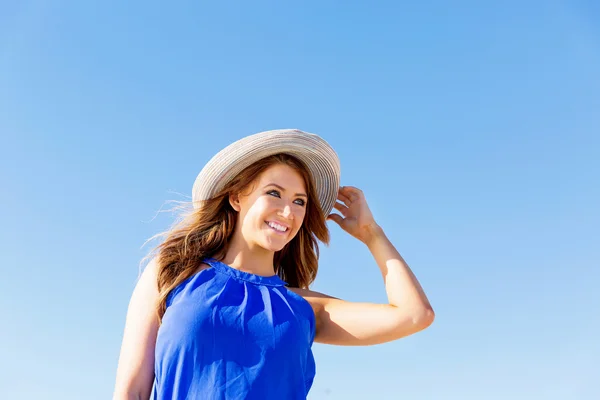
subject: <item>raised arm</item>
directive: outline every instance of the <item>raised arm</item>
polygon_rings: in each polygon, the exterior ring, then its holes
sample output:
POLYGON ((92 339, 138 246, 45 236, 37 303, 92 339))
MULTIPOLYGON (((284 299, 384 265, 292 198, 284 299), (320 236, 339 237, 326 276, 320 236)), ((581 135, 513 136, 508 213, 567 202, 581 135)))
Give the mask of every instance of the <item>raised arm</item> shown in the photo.
POLYGON ((117 372, 113 400, 146 400, 150 399, 154 376, 154 351, 158 326, 158 321, 156 309, 158 299, 157 276, 157 263, 152 259, 142 274, 134 290, 129 304, 117 372))
POLYGON ((388 299, 388 304, 361 303, 349 302, 308 290, 297 291, 314 307, 317 318, 317 334, 315 340, 321 343, 341 345, 369 345, 387 342, 407 336, 422 330, 431 325, 434 319, 434 312, 424 292, 412 271, 380 227, 375 223, 362 192, 354 187, 345 187, 340 190, 338 198, 342 203, 336 203, 336 209, 343 215, 333 214, 328 218, 337 223, 347 232, 365 244, 369 249, 382 274, 388 299))

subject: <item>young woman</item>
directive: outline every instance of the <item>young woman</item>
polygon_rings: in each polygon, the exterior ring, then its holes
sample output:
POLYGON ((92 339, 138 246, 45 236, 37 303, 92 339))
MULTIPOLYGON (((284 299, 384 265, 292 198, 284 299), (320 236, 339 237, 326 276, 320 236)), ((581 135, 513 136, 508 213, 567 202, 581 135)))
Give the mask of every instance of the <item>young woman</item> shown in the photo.
POLYGON ((212 158, 199 174, 193 189, 193 211, 167 232, 154 257, 143 272, 130 300, 117 374, 114 399, 170 399, 240 399, 281 400, 306 399, 315 375, 315 363, 311 350, 313 342, 340 345, 370 345, 392 341, 420 331, 432 324, 434 314, 425 294, 410 269, 374 219, 361 190, 348 186, 339 188, 340 176, 339 161, 333 149, 319 136, 296 130, 277 130, 251 135, 228 146, 212 158), (318 240, 327 244, 329 237, 326 220, 330 220, 368 247, 383 276, 389 304, 352 303, 310 290, 309 286, 316 278, 318 263, 318 240))

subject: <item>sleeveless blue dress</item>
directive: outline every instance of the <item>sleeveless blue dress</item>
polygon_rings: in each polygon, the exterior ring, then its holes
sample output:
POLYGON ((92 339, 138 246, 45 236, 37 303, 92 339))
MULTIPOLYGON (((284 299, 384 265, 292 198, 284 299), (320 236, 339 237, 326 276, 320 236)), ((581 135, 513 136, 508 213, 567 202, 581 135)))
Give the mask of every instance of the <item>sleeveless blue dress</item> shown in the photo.
POLYGON ((277 276, 264 277, 240 271, 214 259, 203 260, 210 266, 184 281, 173 290, 167 299, 167 308, 157 335, 155 351, 155 375, 153 398, 157 400, 174 399, 228 400, 232 399, 281 400, 305 400, 312 385, 315 374, 315 363, 311 349, 315 334, 315 316, 312 308, 308 302, 285 287, 286 283, 277 276))

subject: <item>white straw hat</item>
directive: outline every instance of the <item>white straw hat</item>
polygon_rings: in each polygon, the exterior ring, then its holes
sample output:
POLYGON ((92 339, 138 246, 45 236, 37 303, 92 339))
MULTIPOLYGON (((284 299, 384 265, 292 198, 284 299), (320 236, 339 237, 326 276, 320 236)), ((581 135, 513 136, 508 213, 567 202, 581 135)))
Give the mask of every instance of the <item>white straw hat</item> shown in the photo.
POLYGON ((250 165, 261 159, 274 154, 284 153, 295 157, 306 164, 313 178, 321 209, 325 216, 329 215, 336 201, 340 183, 340 164, 338 156, 330 145, 318 135, 294 129, 282 129, 262 132, 245 137, 231 144, 216 154, 204 167, 196 178, 192 191, 192 200, 195 208, 200 207, 202 201, 210 199, 223 189, 228 182, 250 165))

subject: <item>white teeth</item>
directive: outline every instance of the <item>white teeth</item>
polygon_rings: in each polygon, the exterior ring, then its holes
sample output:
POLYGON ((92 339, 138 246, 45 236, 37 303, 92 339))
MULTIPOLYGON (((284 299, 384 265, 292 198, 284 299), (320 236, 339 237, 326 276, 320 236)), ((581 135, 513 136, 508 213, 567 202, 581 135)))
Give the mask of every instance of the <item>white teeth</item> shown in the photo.
POLYGON ((287 231, 287 228, 276 223, 272 222, 268 222, 267 224, 274 229, 278 231, 283 232, 287 231))

